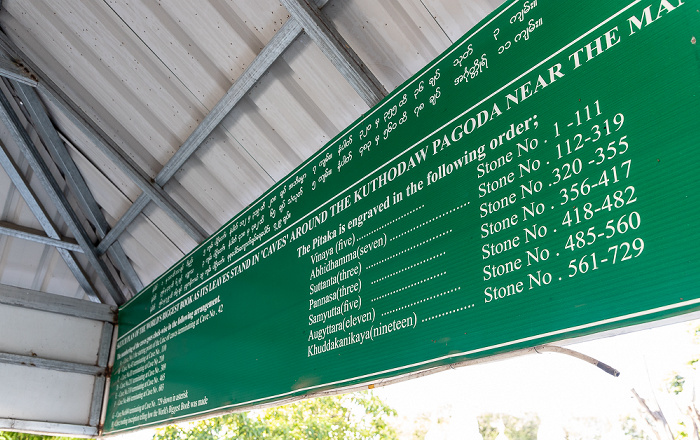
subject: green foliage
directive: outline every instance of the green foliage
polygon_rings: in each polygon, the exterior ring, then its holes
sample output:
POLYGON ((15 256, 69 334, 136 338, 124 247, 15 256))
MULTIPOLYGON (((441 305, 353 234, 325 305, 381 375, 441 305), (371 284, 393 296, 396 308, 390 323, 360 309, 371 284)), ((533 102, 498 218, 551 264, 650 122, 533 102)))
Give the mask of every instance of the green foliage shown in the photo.
POLYGON ((388 420, 396 415, 395 411, 372 394, 364 392, 343 396, 325 397, 310 399, 287 405, 248 413, 239 413, 218 417, 181 427, 174 425, 159 429, 153 440, 191 440, 228 439, 232 438, 244 440, 273 439, 323 439, 346 440, 363 439, 388 440, 396 438, 395 430, 389 425, 388 420))
POLYGON ((30 434, 14 432, 0 432, 0 440, 79 440, 67 437, 58 437, 46 436, 30 434))
POLYGON ((430 417, 425 414, 423 414, 414 421, 415 427, 412 434, 412 440, 424 440, 428 432, 430 424, 430 417))
POLYGON ((674 372, 672 377, 668 381, 667 385, 668 391, 673 393, 674 395, 678 395, 683 391, 685 382, 685 378, 679 374, 674 372))
POLYGON ((626 419, 622 420, 622 426, 624 433, 626 437, 632 440, 652 440, 646 433, 637 426, 637 421, 634 417, 628 416, 626 419))
POLYGON ((495 440, 502 429, 509 440, 536 440, 540 422, 539 418, 535 415, 527 415, 521 418, 505 414, 498 414, 488 413, 477 417, 479 427, 479 431, 484 440, 495 440))

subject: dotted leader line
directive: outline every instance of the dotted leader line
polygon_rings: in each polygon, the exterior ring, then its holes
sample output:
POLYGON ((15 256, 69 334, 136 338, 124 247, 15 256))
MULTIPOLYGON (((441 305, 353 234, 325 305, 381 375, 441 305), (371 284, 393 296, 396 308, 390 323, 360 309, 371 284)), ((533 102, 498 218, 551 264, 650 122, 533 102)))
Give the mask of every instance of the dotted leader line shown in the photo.
POLYGON ((424 226, 432 222, 452 213, 462 208, 469 203, 465 203, 461 205, 448 211, 437 216, 418 225, 417 225, 410 229, 390 239, 392 241, 398 238, 424 226))
POLYGON ((416 302, 409 304, 403 306, 383 313, 382 316, 406 309, 407 308, 417 305, 422 303, 445 295, 453 292, 461 290, 461 287, 459 287, 428 297, 416 302))
POLYGON ((367 270, 373 267, 383 263, 405 253, 425 244, 430 242, 438 238, 448 234, 452 232, 451 228, 450 230, 444 232, 406 249, 397 253, 377 262, 367 266, 367 270))
POLYGON ((378 282, 382 281, 398 274, 404 272, 427 262, 435 259, 444 255, 445 255, 445 251, 441 253, 416 263, 397 271, 371 282, 372 285, 378 282))
POLYGON ((373 302, 380 299, 384 298, 393 294, 410 288, 424 283, 426 282, 445 275, 446 273, 447 272, 443 272, 427 278, 416 282, 404 287, 395 290, 378 297, 371 300, 373 302))
POLYGON ((359 237, 358 241, 363 239, 368 236, 392 224, 413 213, 419 210, 425 206, 423 205, 420 206, 407 213, 376 229, 360 237, 359 237))
POLYGON ((452 314, 458 312, 472 308, 474 305, 472 304, 446 312, 427 318, 422 319, 421 322, 431 321, 432 320, 452 314))

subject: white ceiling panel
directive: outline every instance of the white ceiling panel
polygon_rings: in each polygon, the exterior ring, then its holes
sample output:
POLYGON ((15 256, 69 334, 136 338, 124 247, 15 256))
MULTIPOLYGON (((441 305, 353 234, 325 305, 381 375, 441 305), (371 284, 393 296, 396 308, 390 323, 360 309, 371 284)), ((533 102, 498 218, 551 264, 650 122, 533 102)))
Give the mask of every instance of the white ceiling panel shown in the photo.
POLYGON ((0 413, 4 417, 22 420, 34 420, 48 422, 87 424, 92 394, 92 388, 95 381, 93 377, 84 375, 45 370, 36 368, 13 365, 0 365, 0 375, 3 379, 0 383, 0 413))
POLYGON ((273 65, 269 71, 222 123, 223 127, 236 138, 244 150, 276 181, 282 178, 336 135, 348 124, 369 108, 308 37, 302 34, 273 65))
POLYGON ((134 264, 134 268, 145 286, 161 274, 185 254, 195 247, 197 243, 181 231, 164 212, 151 203, 144 210, 144 214, 137 217, 120 239, 125 251, 134 264), (164 230, 168 231, 173 235, 173 240, 164 234, 164 230), (180 233, 173 233, 179 229, 180 233))
POLYGON ((323 10, 336 26, 338 30, 365 63, 390 92, 395 88, 431 61, 450 45, 450 41, 438 24, 420 0, 388 0, 384 1, 366 0, 332 0, 323 10))
POLYGON ((468 1, 452 0, 422 0, 432 15, 453 43, 478 23, 478 22, 504 2, 501 0, 472 0, 468 1))
POLYGON ((0 352, 70 362, 75 362, 90 365, 96 365, 103 324, 103 322, 24 308, 0 304, 0 327, 3 337, 0 341, 0 352))
POLYGON ((202 208, 190 210, 196 218, 200 217, 207 230, 213 232, 258 196, 273 182, 260 166, 239 144, 233 136, 222 128, 217 128, 176 175, 167 188, 172 193, 177 193, 180 198, 188 197, 187 205, 192 207, 195 203, 202 208), (206 218, 201 218, 204 214, 208 214, 206 218), (196 194, 196 200, 191 199, 196 194))
MULTIPOLYGON (((61 136, 68 140, 67 145, 73 159, 80 167, 87 161, 125 197, 129 200, 128 205, 141 194, 140 188, 122 172, 118 165, 112 161, 98 148, 88 138, 80 129, 72 124, 66 115, 62 112, 47 99, 42 99, 55 125, 61 136)), ((113 212, 118 209, 112 207, 105 207, 103 204, 103 208, 113 212)), ((93 190, 93 195, 98 196, 93 190)), ((119 207, 121 204, 116 203, 119 207)))
POLYGON ((67 0, 62 2, 18 2, 9 4, 8 9, 16 17, 11 5, 21 9, 19 16, 40 18, 41 29, 31 32, 37 43, 47 49, 58 63, 77 80, 88 94, 102 104, 104 110, 122 126, 136 140, 137 145, 130 146, 134 153, 148 163, 151 170, 157 172, 201 119, 206 111, 182 84, 171 80, 172 74, 143 43, 104 2, 83 2, 75 0, 67 0))
POLYGON ((126 2, 110 0, 108 4, 114 11, 188 90, 207 108, 211 109, 240 75, 284 22, 287 18, 287 12, 278 2, 269 0, 259 1, 252 8, 244 2, 162 2, 154 0, 139 2, 126 2))

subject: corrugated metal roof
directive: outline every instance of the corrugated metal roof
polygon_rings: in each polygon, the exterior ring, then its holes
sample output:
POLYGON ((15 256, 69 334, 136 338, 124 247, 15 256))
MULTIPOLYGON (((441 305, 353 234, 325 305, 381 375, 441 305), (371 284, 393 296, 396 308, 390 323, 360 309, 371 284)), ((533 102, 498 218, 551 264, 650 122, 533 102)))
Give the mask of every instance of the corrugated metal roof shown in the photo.
MULTIPOLYGON (((276 0, 170 2, 153 0, 128 1, 42 0, 30 1, 4 0, 0 12, 0 27, 14 44, 80 108, 149 179, 154 178, 290 17, 288 11, 276 0)), ((302 34, 287 48, 163 188, 172 199, 208 233, 212 233, 347 126, 369 107, 309 37, 302 34)), ((322 10, 386 89, 390 91, 424 66, 501 2, 488 0, 460 1, 446 0, 332 0, 322 10)), ((143 191, 42 93, 44 103, 110 226, 114 227, 143 191)), ((118 239, 142 284, 148 284, 198 243, 184 231, 169 214, 151 200, 118 239)), ((84 296, 84 292, 54 247, 0 235, 0 283, 71 296, 84 296)), ((4 173, 0 171, 1 221, 36 229, 42 228, 4 173)), ((2 127, 0 139, 9 148, 65 238, 72 236, 15 147, 2 127)), ((105 289, 83 255, 77 257, 98 289, 105 289)), ((100 244, 95 233, 91 232, 95 245, 100 244)))

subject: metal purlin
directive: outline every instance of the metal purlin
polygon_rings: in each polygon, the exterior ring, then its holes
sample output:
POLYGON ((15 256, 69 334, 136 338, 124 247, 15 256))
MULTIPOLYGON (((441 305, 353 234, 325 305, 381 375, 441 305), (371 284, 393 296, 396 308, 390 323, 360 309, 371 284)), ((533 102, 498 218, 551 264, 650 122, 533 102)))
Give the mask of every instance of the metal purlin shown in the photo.
MULTIPOLYGON (((24 106, 27 110, 31 120, 40 138, 50 153, 76 197, 81 208, 95 228, 97 234, 100 239, 104 238, 110 227, 83 177, 53 125, 35 89, 24 84, 15 83, 15 89, 24 106)), ((143 288, 143 284, 137 275, 127 257, 120 243, 116 242, 110 249, 109 254, 115 266, 123 276, 132 291, 132 296, 143 288)))
POLYGON ((99 256, 95 247, 75 212, 71 206, 26 130, 22 125, 14 110, 4 94, 0 94, 0 118, 7 128, 9 132, 47 193, 83 250, 88 260, 116 304, 121 304, 125 302, 126 298, 106 264, 99 256))

